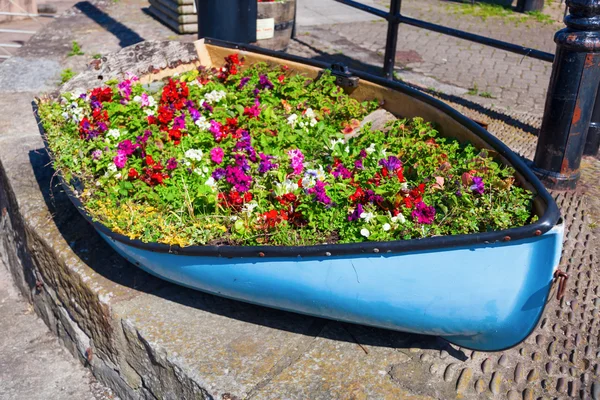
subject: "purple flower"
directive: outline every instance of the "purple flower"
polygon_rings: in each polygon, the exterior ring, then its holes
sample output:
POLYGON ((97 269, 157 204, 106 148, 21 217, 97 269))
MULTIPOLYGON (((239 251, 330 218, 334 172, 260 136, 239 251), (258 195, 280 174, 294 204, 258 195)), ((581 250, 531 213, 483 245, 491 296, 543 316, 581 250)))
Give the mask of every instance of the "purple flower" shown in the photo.
POLYGON ((259 80, 259 85, 260 85, 262 89, 267 89, 269 90, 274 88, 274 86, 271 81, 270 81, 266 75, 260 75, 259 80))
POLYGON ((176 168, 177 168, 178 163, 175 158, 169 158, 167 161, 166 167, 168 170, 172 170, 176 168))
POLYGON ((332 174, 335 178, 342 177, 342 179, 349 179, 352 177, 352 173, 342 164, 341 163, 335 167, 332 172, 332 174))
POLYGON ((113 159, 114 164, 120 169, 124 168, 128 159, 126 154, 120 150, 119 150, 117 154, 113 159))
POLYGON ((213 171, 212 176, 217 181, 225 177, 226 173, 225 169, 221 168, 217 168, 213 171))
POLYGON ((99 122, 97 125, 98 131, 100 132, 104 132, 108 130, 108 127, 106 123, 104 122, 99 122))
POLYGON ((95 150, 91 153, 93 161, 94 160, 98 160, 102 157, 103 153, 102 151, 97 149, 98 150, 95 150))
POLYGON ((364 169, 363 162, 362 160, 356 160, 354 163, 354 167, 357 169, 362 169, 360 170, 364 169))
POLYGON ((205 102, 203 102, 202 105, 202 107, 206 110, 211 113, 213 112, 213 107, 209 104, 205 102))
POLYGON ((476 176, 475 175, 472 179, 472 184, 470 187, 470 189, 473 193, 481 195, 484 193, 485 186, 484 185, 483 178, 476 176))
POLYGON ((256 87, 253 91, 254 96, 258 96, 260 92, 261 91, 257 88, 256 87))
POLYGON ((241 137, 236 144, 235 147, 236 150, 248 150, 251 146, 251 137, 248 131, 244 130, 238 131, 240 130, 237 131, 241 133, 241 137))
POLYGON ((126 156, 133 154, 135 150, 140 146, 132 143, 131 140, 127 139, 118 144, 118 148, 119 152, 121 152, 126 156))
POLYGON ((141 145, 145 145, 152 134, 153 133, 149 130, 145 130, 143 136, 139 136, 136 138, 136 142, 141 145))
POLYGON ((308 193, 310 194, 314 194, 315 198, 315 200, 324 204, 327 205, 331 204, 331 198, 328 197, 325 190, 326 183, 319 180, 317 180, 315 186, 311 187, 313 188, 308 189, 308 193))
POLYGON ((238 86, 239 91, 240 90, 245 87, 248 82, 250 79, 250 77, 242 77, 238 86))
POLYGON ((234 154, 234 158, 236 166, 238 166, 243 172, 247 172, 251 169, 246 158, 245 155, 241 154, 234 154))
POLYGON ((201 115, 199 111, 192 106, 188 106, 188 112, 189 112, 191 117, 194 122, 198 120, 199 119, 201 115))
POLYGON ((267 155, 266 156, 263 152, 259 153, 260 161, 261 159, 259 166, 259 173, 263 174, 273 169, 278 167, 278 165, 271 162, 270 160, 274 158, 273 156, 267 155))
POLYGON ((373 203, 383 202, 383 197, 380 195, 375 194, 375 193, 373 190, 369 189, 365 191, 365 198, 368 202, 373 203))
POLYGON ((304 159, 304 155, 302 154, 301 150, 298 149, 288 150, 288 156, 290 157, 291 167, 295 175, 301 174, 304 167, 303 164, 304 159))
POLYGON ((397 157, 393 156, 390 156, 386 159, 381 159, 378 164, 384 167, 389 171, 391 172, 395 171, 401 167, 402 167, 402 163, 397 157))
POLYGON ((250 189, 250 185, 252 181, 251 177, 245 174, 239 166, 228 165, 225 171, 226 175, 226 181, 234 186, 235 190, 241 193, 246 192, 250 189))
POLYGON ((348 217, 348 221, 355 221, 359 219, 361 214, 365 211, 364 210, 362 204, 358 203, 355 209, 348 217))
POLYGON ((432 224, 434 220, 435 216, 435 208, 432 206, 427 206, 424 202, 420 201, 422 202, 417 203, 414 210, 412 212, 412 216, 418 223, 423 224, 432 224))
POLYGON ((460 189, 458 189, 455 193, 457 197, 462 197, 462 193, 460 189))

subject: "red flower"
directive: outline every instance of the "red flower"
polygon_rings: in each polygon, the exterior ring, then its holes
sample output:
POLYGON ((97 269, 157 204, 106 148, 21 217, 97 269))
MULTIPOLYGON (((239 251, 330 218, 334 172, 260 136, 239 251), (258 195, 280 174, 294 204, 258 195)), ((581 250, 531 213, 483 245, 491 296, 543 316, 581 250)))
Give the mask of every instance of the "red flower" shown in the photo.
POLYGON ((354 194, 349 197, 350 201, 354 202, 358 202, 359 201, 364 197, 365 193, 363 189, 359 187, 360 188, 357 188, 354 194))
POLYGON ((283 83, 285 79, 285 75, 281 74, 283 75, 279 75, 277 78, 280 83, 283 83))
POLYGON ((155 164, 155 162, 152 157, 151 155, 146 155, 145 160, 147 165, 151 166, 155 164))
POLYGON ((180 130, 178 129, 172 129, 170 130, 169 131, 169 139, 173 141, 175 145, 177 145, 181 142, 180 141, 182 134, 180 130))
POLYGON ((139 175, 138 171, 133 168, 131 168, 128 173, 128 177, 132 180, 136 179, 140 176, 139 175))
POLYGON ((167 124, 173 120, 173 111, 170 110, 164 106, 160 106, 162 107, 159 107, 158 112, 159 114, 158 119, 161 123, 166 125, 167 124))
POLYGON ((148 116, 147 119, 149 125, 152 125, 157 123, 157 118, 154 116, 148 116))

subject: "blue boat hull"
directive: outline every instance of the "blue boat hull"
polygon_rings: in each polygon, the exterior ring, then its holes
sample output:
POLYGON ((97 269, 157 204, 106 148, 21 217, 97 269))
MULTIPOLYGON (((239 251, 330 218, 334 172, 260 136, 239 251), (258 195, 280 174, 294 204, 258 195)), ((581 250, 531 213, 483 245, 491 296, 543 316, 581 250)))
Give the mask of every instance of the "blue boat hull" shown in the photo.
POLYGON ((477 350, 494 351, 511 347, 521 342, 533 331, 543 312, 552 284, 553 274, 559 263, 564 229, 562 223, 539 237, 509 242, 381 255, 377 254, 329 257, 229 258, 154 252, 129 245, 99 233, 119 254, 148 272, 171 282, 224 297, 284 310, 331 319, 407 332, 440 336, 460 346, 477 350))

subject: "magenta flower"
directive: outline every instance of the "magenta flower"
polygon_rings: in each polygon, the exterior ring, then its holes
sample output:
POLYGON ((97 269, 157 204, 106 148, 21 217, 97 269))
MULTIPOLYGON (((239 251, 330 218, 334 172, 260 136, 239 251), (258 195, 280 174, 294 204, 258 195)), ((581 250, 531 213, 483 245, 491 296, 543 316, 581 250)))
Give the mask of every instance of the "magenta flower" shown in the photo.
POLYGON ((241 193, 246 192, 250 189, 250 185, 252 181, 251 177, 245 174, 239 166, 227 165, 225 172, 226 181, 234 186, 235 190, 241 193))
POLYGON ((214 134, 213 135, 215 139, 217 142, 223 139, 224 135, 225 136, 222 130, 222 124, 214 120, 210 120, 210 126, 209 131, 214 134))
POLYGON ((186 128, 185 115, 183 113, 178 116, 174 118, 173 123, 173 129, 177 129, 181 130, 186 128))
POLYGON ((150 106, 150 102, 147 93, 143 93, 141 96, 141 106, 144 107, 150 106))
POLYGON ((117 154, 113 159, 114 164, 120 169, 124 168, 128 159, 127 155, 122 151, 120 149, 117 154))
POLYGON ((136 143, 140 144, 141 145, 145 145, 152 134, 153 133, 149 130, 145 130, 143 136, 140 136, 136 137, 136 143))
POLYGON ((167 161, 166 168, 169 170, 173 170, 176 168, 177 168, 178 163, 175 158, 169 158, 167 161))
POLYGON ((343 179, 349 179, 352 177, 352 173, 342 164, 341 163, 335 167, 332 172, 332 175, 336 178, 340 177, 343 179))
POLYGON ((423 201, 417 203, 414 210, 412 212, 412 216, 418 223, 423 224, 432 224, 434 220, 435 216, 435 208, 432 206, 427 206, 423 201))
POLYGON ((133 154, 135 150, 140 146, 132 143, 131 140, 127 139, 118 144, 118 148, 119 152, 121 152, 126 156, 133 154))
POLYGON ((223 160, 224 154, 224 153, 223 149, 219 147, 214 147, 216 148, 211 149, 210 154, 211 159, 214 163, 218 164, 221 164, 223 160))
POLYGON ((289 150, 287 154, 290 157, 291 167, 293 169, 293 173, 297 175, 302 173, 304 166, 303 167, 304 156, 301 151, 302 150, 296 149, 292 149, 294 150, 289 150))
POLYGON ((331 204, 331 198, 328 197, 325 190, 326 183, 319 180, 318 179, 314 187, 308 189, 308 193, 310 194, 314 194, 315 198, 315 200, 324 204, 327 205, 331 204))
POLYGON ((214 112, 213 111, 213 107, 209 104, 205 102, 203 102, 202 105, 203 108, 210 113, 214 112))
POLYGON ((129 100, 132 92, 132 84, 131 80, 127 79, 117 84, 119 92, 121 95, 125 100, 129 100))

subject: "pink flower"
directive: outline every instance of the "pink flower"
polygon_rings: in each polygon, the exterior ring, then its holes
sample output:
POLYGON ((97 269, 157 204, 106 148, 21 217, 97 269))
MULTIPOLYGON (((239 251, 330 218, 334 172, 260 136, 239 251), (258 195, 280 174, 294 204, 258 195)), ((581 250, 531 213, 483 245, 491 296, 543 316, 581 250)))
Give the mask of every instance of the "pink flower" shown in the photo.
POLYGON ((150 104, 147 93, 143 93, 141 96, 141 106, 146 107, 150 105, 150 104))
POLYGON ((210 154, 211 160, 217 164, 221 164, 223 160, 224 153, 223 149, 219 147, 214 147, 216 148, 211 149, 210 154))
POLYGON ((209 131, 214 134, 213 135, 216 141, 218 142, 223 139, 224 135, 225 136, 222 130, 222 124, 217 121, 213 120, 210 121, 210 126, 209 131))
POLYGON ((416 206, 411 215, 418 223, 423 224, 432 224, 434 220, 436 212, 434 206, 428 206, 422 201, 418 203, 417 202, 416 206))
POLYGON ((304 155, 302 154, 301 150, 297 149, 291 149, 293 150, 289 150, 287 154, 290 158, 291 166, 293 170, 294 174, 299 175, 297 174, 301 174, 304 167, 303 164, 304 159, 304 155))

